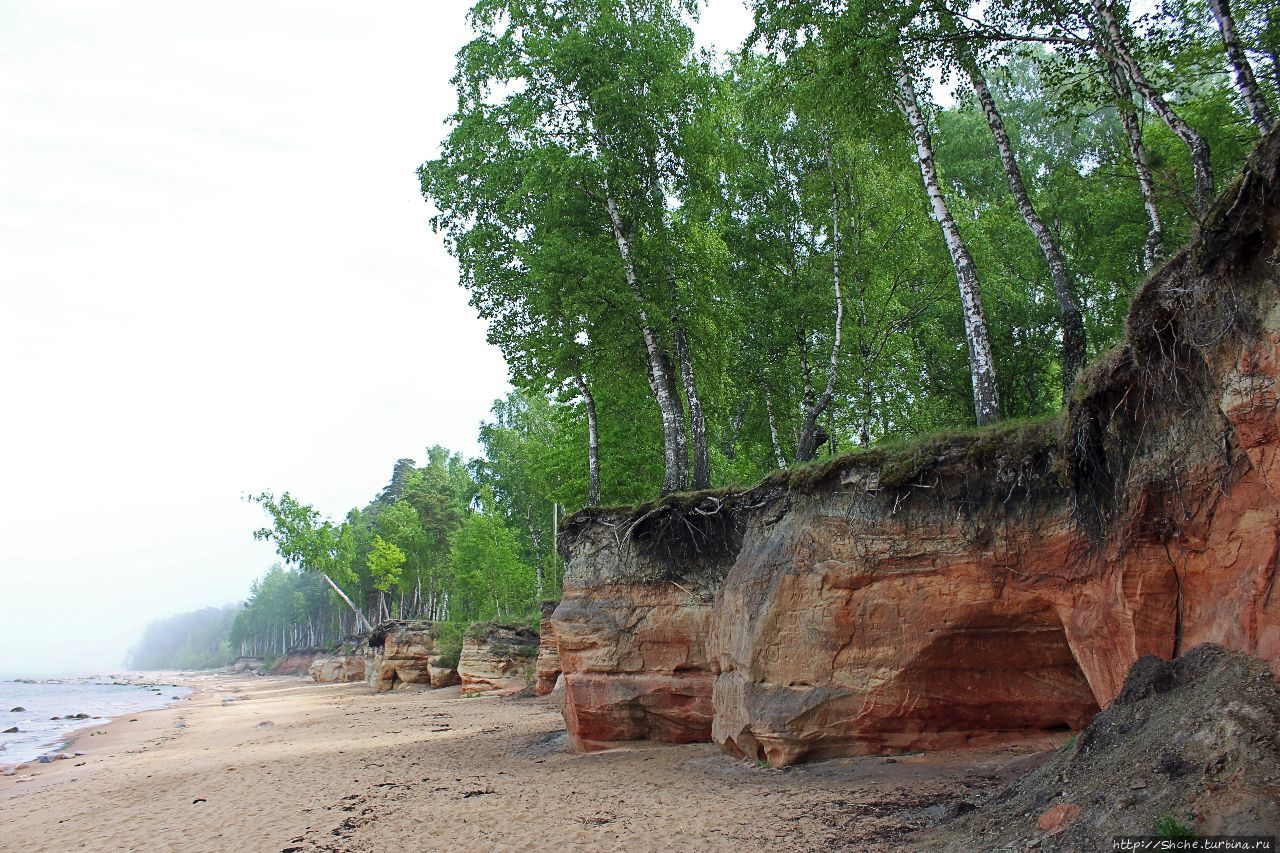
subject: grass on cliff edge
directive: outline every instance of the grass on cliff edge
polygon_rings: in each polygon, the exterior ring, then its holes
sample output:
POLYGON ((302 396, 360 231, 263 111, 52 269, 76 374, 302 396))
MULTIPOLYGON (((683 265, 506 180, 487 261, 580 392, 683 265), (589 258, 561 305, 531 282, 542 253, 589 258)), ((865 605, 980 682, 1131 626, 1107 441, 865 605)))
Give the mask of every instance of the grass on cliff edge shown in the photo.
POLYGON ((858 469, 865 471, 878 470, 880 488, 894 489, 909 486, 930 470, 973 468, 1002 457, 1012 460, 1027 459, 1060 448, 1064 414, 1060 412, 1039 418, 1011 419, 986 426, 943 430, 919 436, 887 438, 875 445, 830 458, 774 471, 753 486, 729 486, 699 491, 676 492, 642 504, 583 508, 561 522, 566 526, 593 518, 612 516, 639 516, 663 509, 689 511, 711 499, 721 501, 775 489, 798 494, 813 494, 829 484, 843 472, 858 469))

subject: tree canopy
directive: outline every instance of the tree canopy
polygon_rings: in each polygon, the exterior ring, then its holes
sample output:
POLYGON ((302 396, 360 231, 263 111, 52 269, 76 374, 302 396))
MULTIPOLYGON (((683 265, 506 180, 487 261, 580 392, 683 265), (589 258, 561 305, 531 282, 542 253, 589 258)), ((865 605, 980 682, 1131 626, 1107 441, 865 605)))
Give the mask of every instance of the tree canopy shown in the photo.
POLYGON ((560 579, 554 524, 561 514, 587 505, 640 502, 671 491, 753 483, 771 470, 923 433, 1007 418, 1051 417, 1067 402, 1082 364, 1120 341, 1129 298, 1149 271, 1185 243, 1215 190, 1231 179, 1261 132, 1273 125, 1280 82, 1280 30, 1273 8, 1261 0, 1166 0, 1143 16, 1112 0, 1024 0, 975 6, 944 0, 752 0, 755 30, 741 49, 721 56, 697 49, 692 27, 701 5, 693 0, 478 0, 453 78, 458 100, 439 154, 418 170, 434 227, 458 262, 460 281, 507 361, 514 389, 480 427, 481 456, 473 461, 433 446, 422 463, 399 459, 386 487, 365 506, 334 520, 287 492, 257 494, 270 522, 257 535, 276 544, 282 563, 256 586, 237 638, 279 645, 281 619, 297 634, 328 640, 388 615, 446 620, 532 617, 539 599, 557 597, 560 579))

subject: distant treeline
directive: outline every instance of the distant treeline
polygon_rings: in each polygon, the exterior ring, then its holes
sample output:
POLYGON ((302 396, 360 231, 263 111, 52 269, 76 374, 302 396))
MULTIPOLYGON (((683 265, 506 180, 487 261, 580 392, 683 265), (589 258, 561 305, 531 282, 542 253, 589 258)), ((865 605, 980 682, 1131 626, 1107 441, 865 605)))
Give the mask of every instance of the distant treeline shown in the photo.
POLYGON ((225 666, 236 657, 229 642, 230 632, 240 610, 240 605, 226 605, 220 608, 210 607, 173 616, 153 622, 147 628, 137 646, 129 651, 125 666, 137 670, 184 669, 207 669, 225 666))
POLYGON ((397 460, 387 486, 363 508, 352 508, 341 521, 334 521, 290 494, 263 493, 250 498, 264 508, 271 524, 254 535, 275 544, 284 565, 274 565, 254 586, 231 631, 230 643, 240 654, 277 655, 294 646, 331 646, 390 617, 450 622, 457 631, 469 623, 495 618, 536 623, 539 600, 559 597, 559 567, 554 550, 554 520, 562 494, 556 489, 555 463, 548 450, 554 446, 559 412, 548 400, 514 395, 494 406, 495 421, 482 425, 480 438, 486 456, 471 463, 439 446, 428 449, 426 465, 419 466, 411 459, 397 460))

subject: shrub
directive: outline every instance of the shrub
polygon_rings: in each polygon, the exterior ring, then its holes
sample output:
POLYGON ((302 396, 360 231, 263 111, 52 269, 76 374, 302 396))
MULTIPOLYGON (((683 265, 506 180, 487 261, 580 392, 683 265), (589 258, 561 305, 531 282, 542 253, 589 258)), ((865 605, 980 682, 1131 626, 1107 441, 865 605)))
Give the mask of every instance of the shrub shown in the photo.
POLYGON ((1167 814, 1158 818, 1155 822, 1155 833, 1161 839, 1169 840, 1186 839, 1193 839, 1197 837, 1193 821, 1193 815, 1189 814, 1185 815, 1186 822, 1181 821, 1175 816, 1167 814))

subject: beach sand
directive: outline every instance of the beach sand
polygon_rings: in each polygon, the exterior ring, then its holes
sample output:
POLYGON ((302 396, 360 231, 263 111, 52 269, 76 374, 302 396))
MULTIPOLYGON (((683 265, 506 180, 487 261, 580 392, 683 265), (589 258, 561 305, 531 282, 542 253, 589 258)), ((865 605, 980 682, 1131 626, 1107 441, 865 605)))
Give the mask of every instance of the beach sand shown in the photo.
POLYGON ((949 803, 972 800, 1035 763, 1049 741, 923 755, 840 759, 778 771, 723 755, 713 744, 678 746, 649 744, 581 756, 566 749, 561 716, 550 698, 461 697, 457 689, 375 695, 364 685, 315 685, 299 678, 216 678, 190 681, 196 692, 173 708, 138 714, 80 734, 68 749, 85 751, 83 758, 29 766, 0 781, 0 849, 31 852, 80 850, 197 851, 598 850, 871 850, 927 847, 910 833, 935 822, 949 803))

